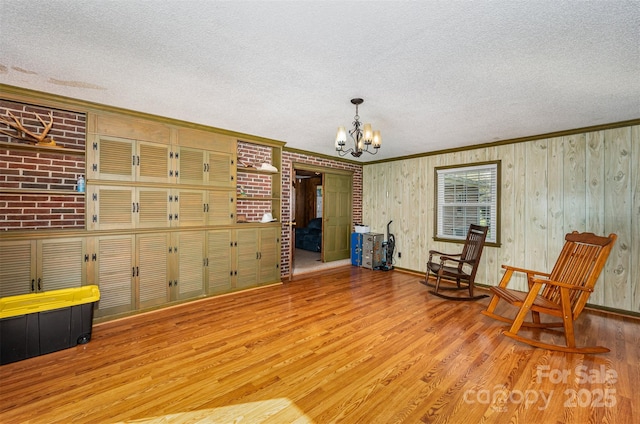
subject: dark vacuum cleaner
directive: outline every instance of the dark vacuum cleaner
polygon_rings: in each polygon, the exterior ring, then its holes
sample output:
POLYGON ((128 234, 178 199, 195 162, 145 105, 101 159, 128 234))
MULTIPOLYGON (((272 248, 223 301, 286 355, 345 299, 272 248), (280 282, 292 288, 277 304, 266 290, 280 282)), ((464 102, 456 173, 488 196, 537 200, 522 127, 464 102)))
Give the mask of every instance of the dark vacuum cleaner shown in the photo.
POLYGON ((385 250, 385 262, 379 269, 384 271, 388 271, 393 269, 393 257, 395 246, 395 236, 390 233, 390 226, 392 222, 391 220, 387 225, 387 241, 383 243, 383 247, 385 250))

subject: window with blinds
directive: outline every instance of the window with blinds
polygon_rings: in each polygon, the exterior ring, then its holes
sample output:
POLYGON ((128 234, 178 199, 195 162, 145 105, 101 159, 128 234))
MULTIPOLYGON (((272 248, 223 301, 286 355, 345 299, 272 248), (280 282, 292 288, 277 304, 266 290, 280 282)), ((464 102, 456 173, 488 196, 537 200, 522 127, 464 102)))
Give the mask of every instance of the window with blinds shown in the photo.
POLYGON ((489 227, 486 243, 499 244, 499 190, 500 160, 471 166, 439 167, 435 169, 436 187, 436 239, 453 240, 465 240, 470 223, 489 227))

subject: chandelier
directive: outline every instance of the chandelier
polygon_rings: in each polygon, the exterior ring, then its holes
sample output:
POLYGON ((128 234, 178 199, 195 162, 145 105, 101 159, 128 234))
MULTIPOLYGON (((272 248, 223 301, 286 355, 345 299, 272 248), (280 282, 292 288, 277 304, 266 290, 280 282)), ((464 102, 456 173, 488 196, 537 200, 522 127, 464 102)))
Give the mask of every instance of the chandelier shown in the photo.
POLYGON ((372 131, 371 124, 361 124, 358 112, 358 107, 364 100, 360 98, 355 98, 350 101, 356 108, 356 112, 353 123, 353 129, 348 132, 355 146, 345 149, 346 141, 346 132, 345 127, 341 126, 338 129, 335 144, 336 150, 340 156, 344 156, 348 153, 357 158, 361 156, 364 151, 370 154, 376 154, 381 145, 381 138, 380 131, 372 131), (369 147, 372 146, 374 150, 370 152, 369 147))

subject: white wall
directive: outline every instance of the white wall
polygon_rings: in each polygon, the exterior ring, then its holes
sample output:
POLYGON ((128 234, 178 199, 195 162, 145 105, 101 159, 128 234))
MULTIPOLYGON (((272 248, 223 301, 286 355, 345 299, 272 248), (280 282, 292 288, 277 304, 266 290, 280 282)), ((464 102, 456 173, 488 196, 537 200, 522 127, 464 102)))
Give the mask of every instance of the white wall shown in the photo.
MULTIPOLYGON (((501 263, 550 272, 564 241, 564 235, 574 230, 593 232, 599 235, 618 234, 618 239, 589 303, 629 311, 640 312, 640 125, 496 146, 375 164, 363 166, 363 222, 371 226, 373 232, 385 233, 388 221, 393 220, 391 231, 396 237, 395 266, 424 273, 430 248, 452 253, 461 251, 461 244, 434 242, 434 167, 500 159, 502 168, 501 207, 501 247, 485 247, 476 282, 496 286, 502 275, 501 263)), ((517 278, 513 287, 522 289, 526 287, 525 278, 517 278)))

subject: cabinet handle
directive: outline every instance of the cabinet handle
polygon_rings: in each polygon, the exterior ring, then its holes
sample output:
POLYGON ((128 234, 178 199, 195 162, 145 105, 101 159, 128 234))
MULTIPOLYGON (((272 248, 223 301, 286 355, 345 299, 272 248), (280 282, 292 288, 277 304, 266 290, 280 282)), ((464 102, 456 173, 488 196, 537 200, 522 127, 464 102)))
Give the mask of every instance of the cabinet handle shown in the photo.
POLYGON ((176 170, 175 173, 176 179, 179 175, 179 171, 176 170))
POLYGON ((32 279, 31 282, 31 292, 35 292, 35 279, 32 279))
POLYGON ((132 202, 132 213, 135 213, 136 211, 135 206, 135 202, 132 202))
POLYGON ((89 261, 89 256, 90 255, 86 254, 84 256, 84 261, 87 262, 89 261))
POLYGON ((135 277, 135 267, 132 267, 132 277, 135 277))
POLYGON ((140 157, 141 156, 137 155, 137 164, 139 167, 140 163, 140 157))
POLYGON ((41 278, 38 278, 37 283, 37 285, 38 291, 42 291, 41 278))
POLYGON ((136 276, 139 276, 139 268, 140 267, 136 266, 136 276))
POLYGON ((173 284, 172 280, 169 280, 169 287, 172 287, 173 284))
POLYGON ((97 259, 97 255, 98 254, 94 253, 92 255, 92 261, 96 261, 97 259))
POLYGON ((136 212, 140 213, 139 212, 139 208, 140 210, 139 205, 139 204, 140 203, 136 202, 136 212))
POLYGON ((136 162, 135 163, 135 158, 136 158, 134 154, 132 157, 132 166, 135 166, 136 162))

